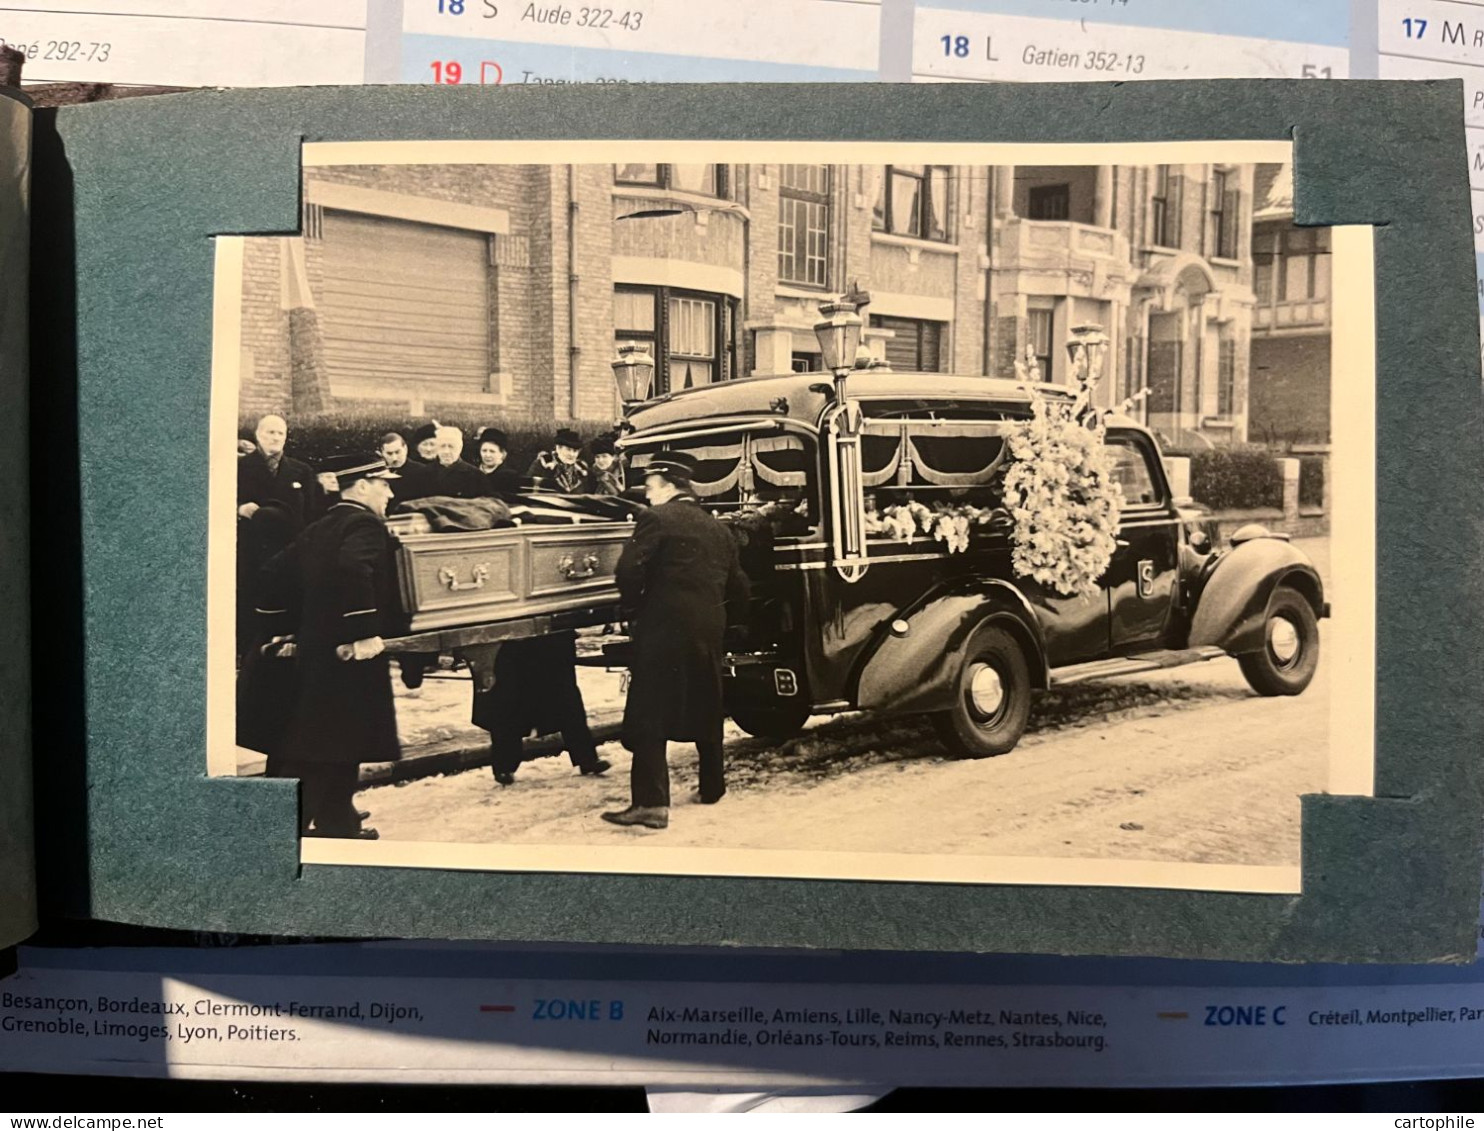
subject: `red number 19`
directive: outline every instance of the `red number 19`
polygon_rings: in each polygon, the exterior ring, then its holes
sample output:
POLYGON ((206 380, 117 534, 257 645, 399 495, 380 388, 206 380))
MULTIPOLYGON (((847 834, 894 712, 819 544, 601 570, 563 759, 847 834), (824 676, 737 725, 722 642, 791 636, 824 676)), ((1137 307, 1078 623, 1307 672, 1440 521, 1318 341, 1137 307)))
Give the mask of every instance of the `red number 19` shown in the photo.
POLYGON ((462 80, 462 68, 460 63, 456 61, 443 62, 434 60, 431 64, 435 84, 459 84, 462 80))

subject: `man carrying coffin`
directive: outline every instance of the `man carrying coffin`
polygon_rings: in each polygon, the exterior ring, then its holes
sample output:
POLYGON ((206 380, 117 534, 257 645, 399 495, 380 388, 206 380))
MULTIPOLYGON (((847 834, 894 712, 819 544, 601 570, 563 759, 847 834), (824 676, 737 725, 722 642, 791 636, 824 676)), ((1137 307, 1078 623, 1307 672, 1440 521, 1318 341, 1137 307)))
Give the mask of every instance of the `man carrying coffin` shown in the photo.
POLYGON ((651 507, 638 515, 635 531, 616 566, 616 581, 632 629, 633 653, 623 727, 623 743, 632 753, 630 807, 601 815, 610 823, 659 829, 667 828, 670 793, 667 741, 694 742, 699 753, 700 801, 715 804, 724 794, 722 685, 723 643, 729 601, 740 611, 749 591, 731 532, 705 510, 690 489, 697 462, 688 452, 661 452, 645 468, 645 491, 651 507))
POLYGON ((398 760, 401 756, 388 665, 382 641, 398 599, 392 539, 384 523, 395 475, 381 457, 368 453, 334 458, 323 469, 336 477, 340 499, 263 568, 262 612, 273 638, 293 637, 287 647, 297 667, 298 694, 285 729, 279 756, 270 760, 269 774, 301 779, 301 834, 376 840, 376 830, 363 827, 354 803, 359 764, 398 760))

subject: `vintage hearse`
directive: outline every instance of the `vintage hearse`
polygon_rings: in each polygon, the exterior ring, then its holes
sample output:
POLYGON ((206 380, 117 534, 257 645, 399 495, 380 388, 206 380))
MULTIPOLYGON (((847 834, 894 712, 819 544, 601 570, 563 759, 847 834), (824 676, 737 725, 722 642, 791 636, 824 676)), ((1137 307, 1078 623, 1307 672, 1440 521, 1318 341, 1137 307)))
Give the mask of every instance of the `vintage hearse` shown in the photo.
MULTIPOLYGON (((999 507, 1009 432, 1031 416, 1035 396, 1067 401, 1067 388, 999 379, 863 370, 833 385, 822 373, 740 379, 658 397, 629 407, 622 444, 637 480, 656 451, 684 449, 700 461, 694 487, 703 505, 735 529, 754 592, 728 642, 725 697, 732 720, 752 735, 780 740, 798 732, 812 715, 859 711, 928 713, 950 753, 968 758, 1007 753, 1023 735, 1036 692, 1073 683, 1234 656, 1251 687, 1263 695, 1297 695, 1311 683, 1319 658, 1318 620, 1329 614, 1320 577, 1311 562, 1282 535, 1249 525, 1219 548, 1199 516, 1173 497, 1156 439, 1136 421, 1115 415, 1106 419, 1107 454, 1124 499, 1114 556, 1094 595, 1060 596, 1012 570, 1009 515, 975 525, 963 546, 884 527, 871 518, 901 503, 970 505, 983 514, 999 507)), ((408 519, 396 519, 408 634, 387 644, 409 666, 433 653, 453 653, 483 682, 492 677, 494 653, 506 639, 618 620, 613 568, 632 527, 614 500, 524 500, 544 514, 518 529, 436 534, 408 519)), ((623 640, 607 648, 610 667, 623 664, 623 640)))
POLYGON ((1131 418, 1107 417, 1105 444, 1124 499, 1116 550, 1094 596, 1060 596, 1012 571, 1009 515, 975 526, 965 547, 882 528, 871 517, 902 502, 968 504, 980 510, 998 508, 1009 431, 1032 414, 1033 396, 1067 400, 1066 388, 987 378, 865 370, 850 375, 848 394, 820 373, 744 380, 667 395, 631 410, 624 445, 637 472, 655 451, 684 448, 700 460, 696 489, 704 505, 737 528, 754 596, 730 649, 726 699, 733 721, 753 735, 780 739, 798 731, 811 715, 861 710, 929 713, 950 752, 971 758, 1005 753, 1021 738, 1037 690, 1232 655, 1252 688, 1263 695, 1297 695, 1311 683, 1319 658, 1318 619, 1329 615, 1320 578, 1312 563, 1282 535, 1249 525, 1218 548, 1205 524, 1173 497, 1155 437, 1131 418))

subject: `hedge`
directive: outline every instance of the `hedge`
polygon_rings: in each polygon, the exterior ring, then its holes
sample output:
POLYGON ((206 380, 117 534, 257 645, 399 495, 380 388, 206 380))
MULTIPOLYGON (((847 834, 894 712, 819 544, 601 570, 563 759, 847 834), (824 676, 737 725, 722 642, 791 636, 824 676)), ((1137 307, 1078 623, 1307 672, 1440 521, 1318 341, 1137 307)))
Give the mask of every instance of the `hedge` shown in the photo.
MULTIPOLYGON (((388 411, 336 411, 290 420, 285 452, 314 466, 330 456, 355 451, 375 451, 382 436, 395 431, 407 439, 415 428, 432 420, 461 428, 466 440, 465 458, 473 462, 477 459, 477 436, 483 427, 496 427, 506 432, 510 440, 509 467, 523 471, 541 450, 549 449, 557 427, 571 427, 587 442, 614 431, 613 420, 550 421, 509 420, 494 416, 466 419, 467 409, 442 415, 432 405, 427 417, 409 421, 406 416, 388 411)), ((256 426, 256 417, 239 419, 239 436, 251 439, 256 426)))
POLYGON ((1195 452, 1191 456, 1191 494, 1196 501, 1213 510, 1241 510, 1263 508, 1281 508, 1283 504, 1283 485, 1280 465, 1270 451, 1255 449, 1220 449, 1212 451, 1195 452))

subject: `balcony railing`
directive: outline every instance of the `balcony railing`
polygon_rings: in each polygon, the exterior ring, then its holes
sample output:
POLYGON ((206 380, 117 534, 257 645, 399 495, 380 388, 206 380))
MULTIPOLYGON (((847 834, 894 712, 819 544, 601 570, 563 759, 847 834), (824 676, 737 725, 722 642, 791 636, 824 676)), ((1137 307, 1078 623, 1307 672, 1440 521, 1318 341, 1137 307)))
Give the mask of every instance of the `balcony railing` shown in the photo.
POLYGON ((1004 228, 1000 253, 1006 265, 1012 265, 1071 254, 1096 259, 1129 262, 1128 241, 1119 233, 1111 229, 1073 221, 1039 221, 1016 218, 1007 222, 1004 228))

